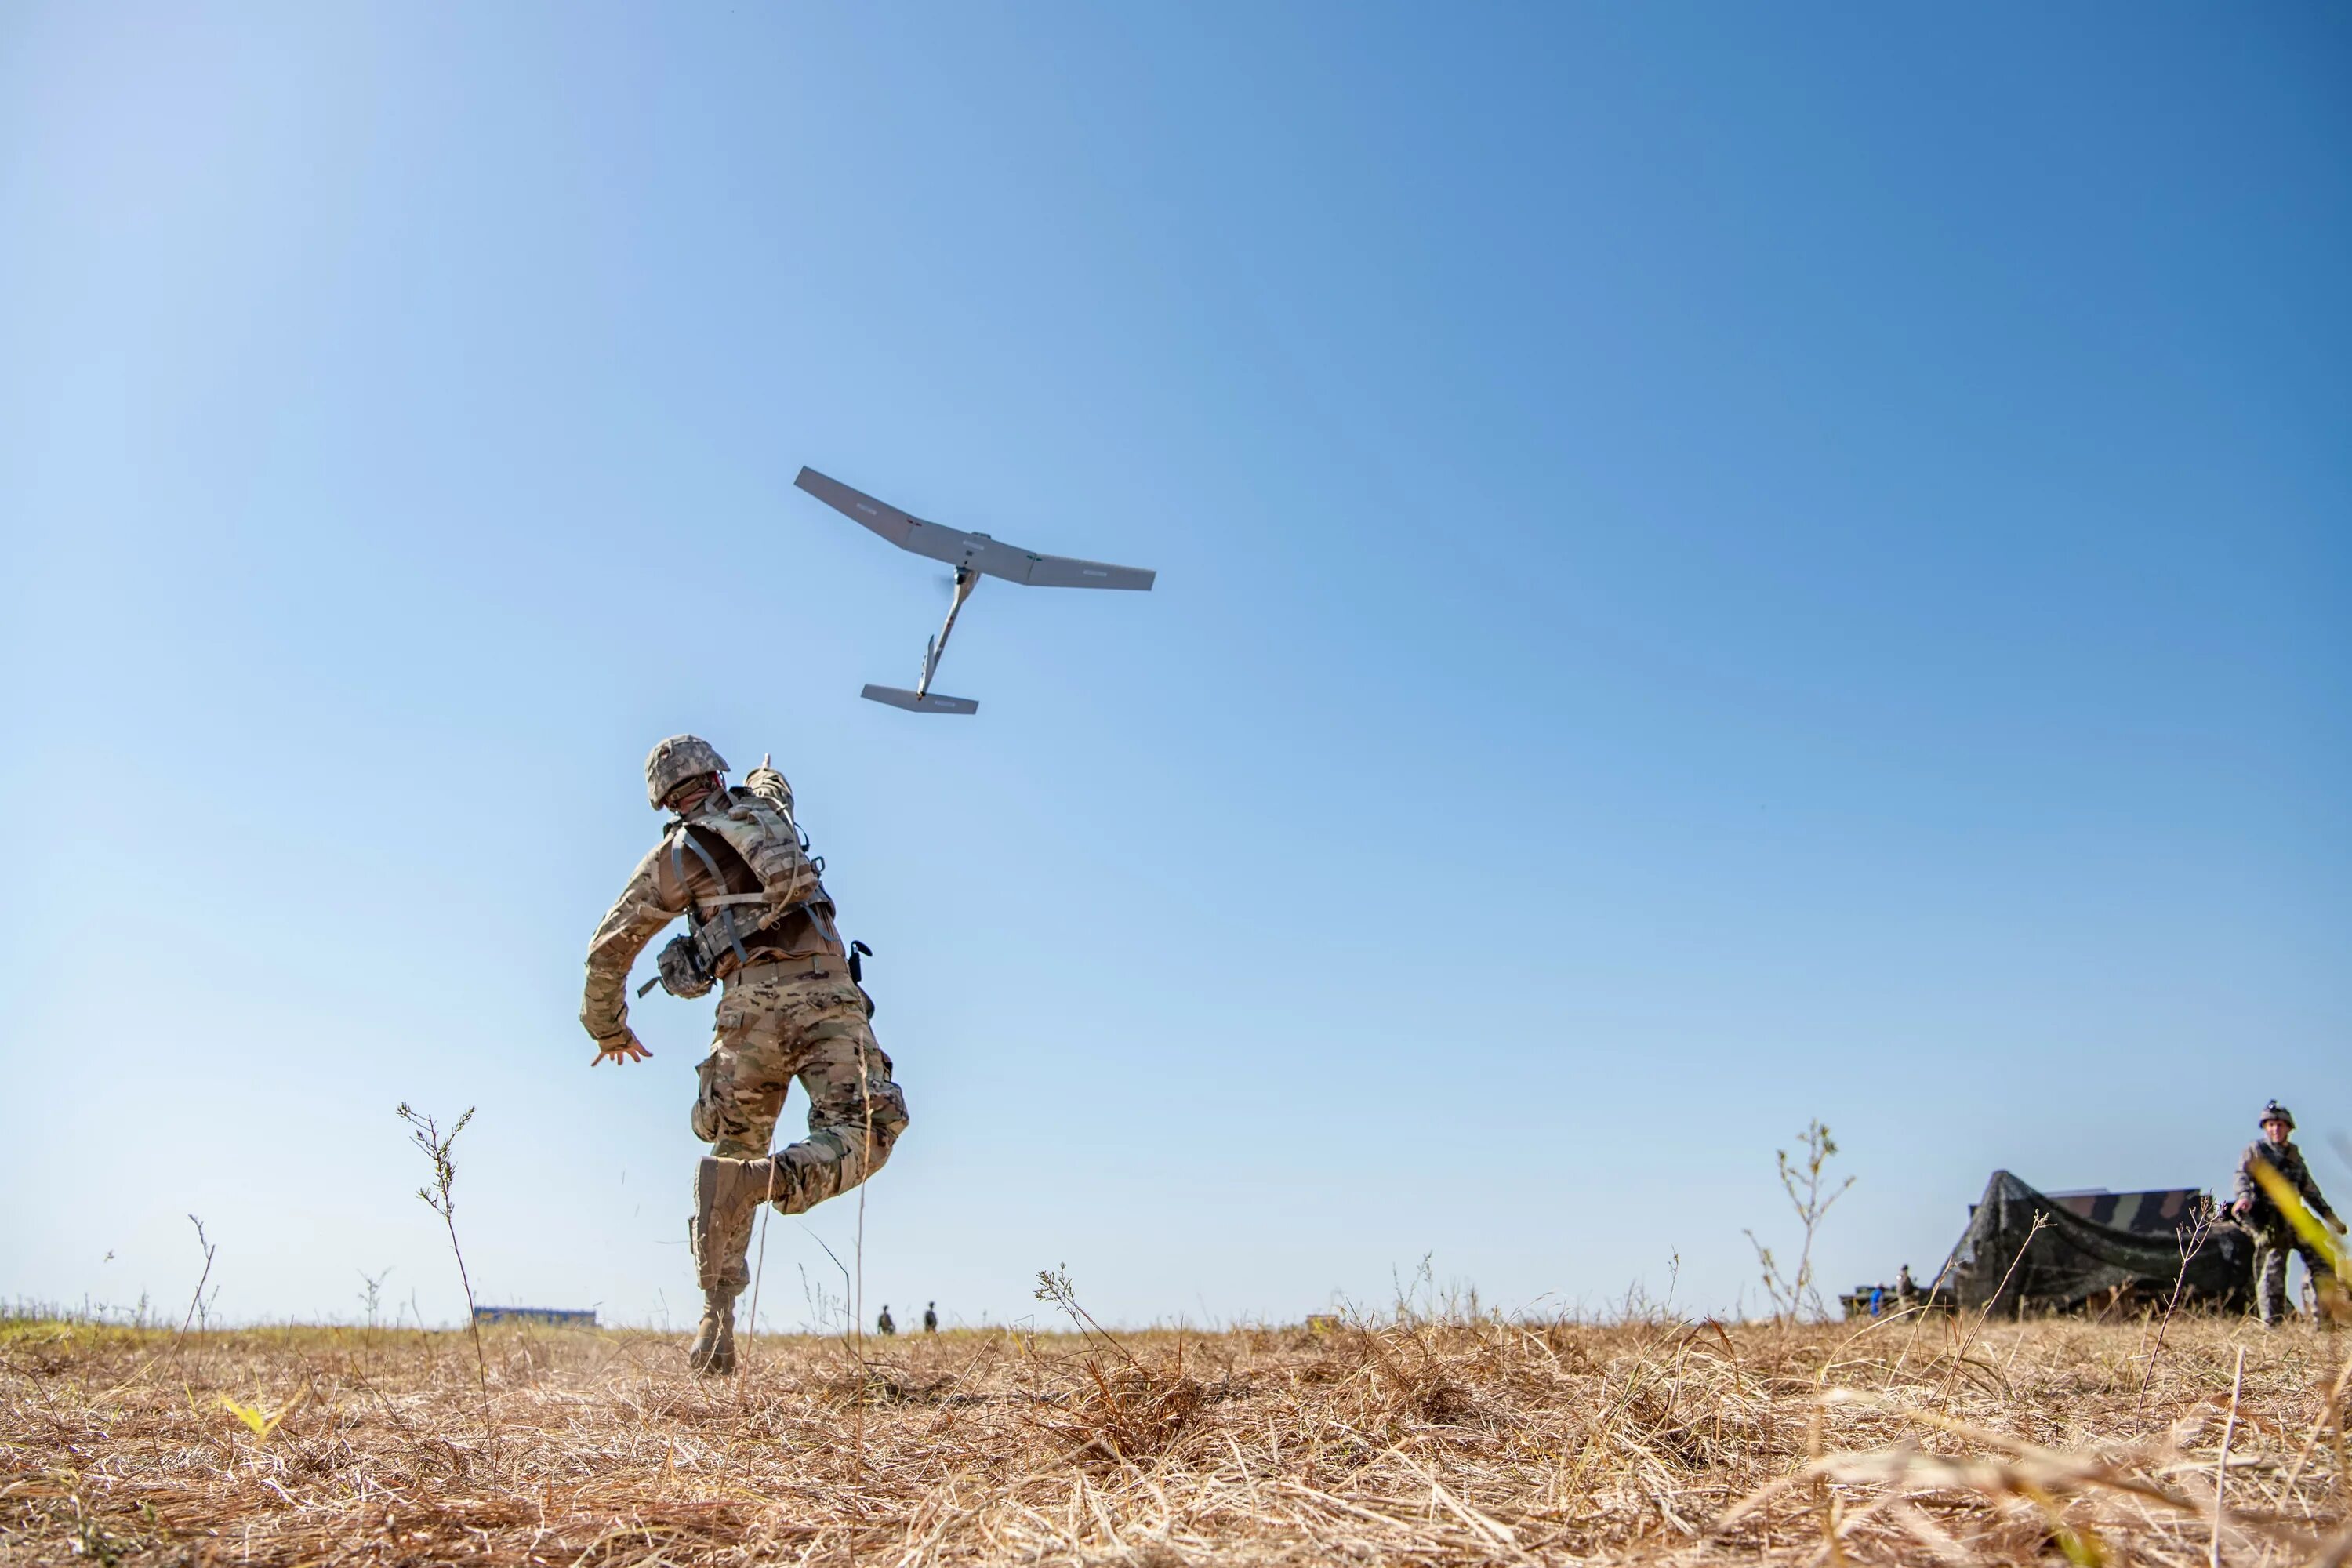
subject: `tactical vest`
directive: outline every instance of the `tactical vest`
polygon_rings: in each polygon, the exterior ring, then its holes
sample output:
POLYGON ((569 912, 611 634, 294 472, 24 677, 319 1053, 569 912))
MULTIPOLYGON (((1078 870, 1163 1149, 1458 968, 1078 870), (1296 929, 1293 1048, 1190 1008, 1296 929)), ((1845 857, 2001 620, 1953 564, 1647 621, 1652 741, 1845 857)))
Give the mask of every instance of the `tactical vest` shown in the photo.
POLYGON ((673 824, 666 836, 673 869, 688 898, 688 922, 696 955, 705 974, 714 974, 720 957, 731 952, 740 965, 751 962, 743 942, 752 935, 781 927, 794 915, 806 913, 820 934, 836 947, 840 942, 833 924, 831 900, 820 883, 821 863, 809 857, 807 842, 788 811, 771 799, 738 788, 673 824), (761 885, 758 892, 730 893, 715 858, 697 840, 690 827, 712 832, 735 852, 761 885), (697 900, 685 866, 688 854, 700 861, 720 891, 697 900))

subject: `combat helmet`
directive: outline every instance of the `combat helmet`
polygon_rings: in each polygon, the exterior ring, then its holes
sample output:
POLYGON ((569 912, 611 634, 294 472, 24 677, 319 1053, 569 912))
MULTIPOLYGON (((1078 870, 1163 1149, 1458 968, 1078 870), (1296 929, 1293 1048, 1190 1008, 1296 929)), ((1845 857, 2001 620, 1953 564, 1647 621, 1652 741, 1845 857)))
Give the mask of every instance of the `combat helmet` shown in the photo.
POLYGON ((709 742, 688 733, 662 740, 651 750, 645 766, 650 805, 659 810, 666 797, 680 784, 698 776, 728 772, 728 764, 709 742))
POLYGON ((2295 1124, 2291 1111, 2273 1098, 2267 1102, 2259 1118, 2260 1122, 2267 1122, 2274 1120, 2284 1121, 2292 1131, 2295 1124))

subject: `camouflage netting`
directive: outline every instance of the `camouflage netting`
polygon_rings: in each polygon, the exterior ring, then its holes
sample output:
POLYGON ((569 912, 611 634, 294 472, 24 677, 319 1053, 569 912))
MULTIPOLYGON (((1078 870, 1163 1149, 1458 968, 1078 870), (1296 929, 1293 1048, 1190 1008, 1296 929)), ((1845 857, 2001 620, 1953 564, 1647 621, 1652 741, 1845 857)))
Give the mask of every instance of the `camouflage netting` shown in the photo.
POLYGON ((2169 1228, 2157 1235, 2123 1229, 2085 1217, 2066 1202, 2042 1194, 2004 1170, 1994 1173, 1945 1270, 1963 1309, 2063 1310, 2080 1308, 2114 1290, 2142 1298, 2169 1298, 2178 1279, 2183 1285, 2183 1300, 2228 1307, 2240 1305, 2251 1295, 2252 1241, 2243 1231, 2226 1222, 2215 1224, 2184 1268, 2182 1253, 2189 1237, 2169 1228), (2047 1222, 2038 1236, 2032 1233, 2037 1214, 2047 1222))

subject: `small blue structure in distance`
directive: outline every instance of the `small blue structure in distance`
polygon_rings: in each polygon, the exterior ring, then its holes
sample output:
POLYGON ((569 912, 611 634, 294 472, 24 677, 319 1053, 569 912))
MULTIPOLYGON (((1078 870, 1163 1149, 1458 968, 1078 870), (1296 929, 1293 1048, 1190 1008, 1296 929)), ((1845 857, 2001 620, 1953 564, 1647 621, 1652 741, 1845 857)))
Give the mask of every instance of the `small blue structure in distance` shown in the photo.
POLYGON ((596 1327, 596 1313, 594 1310, 575 1310, 524 1307, 478 1306, 473 1313, 477 1324, 509 1322, 527 1322, 572 1327, 596 1327))

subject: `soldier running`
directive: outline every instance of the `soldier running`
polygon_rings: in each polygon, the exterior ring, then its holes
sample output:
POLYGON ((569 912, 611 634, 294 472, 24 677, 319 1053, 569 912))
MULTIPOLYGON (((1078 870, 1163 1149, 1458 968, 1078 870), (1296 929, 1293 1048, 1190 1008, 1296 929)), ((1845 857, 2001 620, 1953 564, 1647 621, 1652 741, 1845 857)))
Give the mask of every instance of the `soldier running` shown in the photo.
POLYGON ((704 1312, 688 1359, 695 1372, 723 1376, 734 1372, 733 1304, 750 1280, 746 1259, 753 1218, 764 1200, 786 1215, 802 1212, 856 1185, 881 1167, 908 1120, 903 1096, 867 1022, 871 1010, 835 924, 833 905, 794 820, 790 785, 766 761, 732 789, 726 784, 727 763, 706 741, 685 734, 660 742, 646 762, 651 804, 672 814, 662 840, 644 859, 591 940, 581 1021, 599 1047, 595 1062, 628 1063, 649 1056, 627 1024, 626 978, 636 957, 663 927, 683 915, 688 926, 659 952, 659 983, 674 994, 693 999, 720 986, 712 1053, 698 1067, 699 1088, 689 1121, 697 1138, 713 1146, 698 1168, 688 1236, 704 1296, 704 1312), (808 1138, 770 1155, 771 1137, 794 1077, 809 1095, 808 1138))
POLYGON ((2246 1148, 2236 1174, 2232 1214, 2254 1236, 2258 1308, 2263 1323, 2276 1328, 2284 1319, 2288 1254, 2299 1251, 2313 1279, 2315 1293, 2323 1297, 2334 1279, 2327 1258, 2296 1231, 2256 1179, 2256 1164, 2267 1163, 2299 1194, 2305 1206, 2341 1234, 2345 1227, 2320 1192, 2299 1149, 2291 1138, 2294 1122, 2290 1110, 2273 1099, 2260 1114, 2263 1136, 2246 1148))

